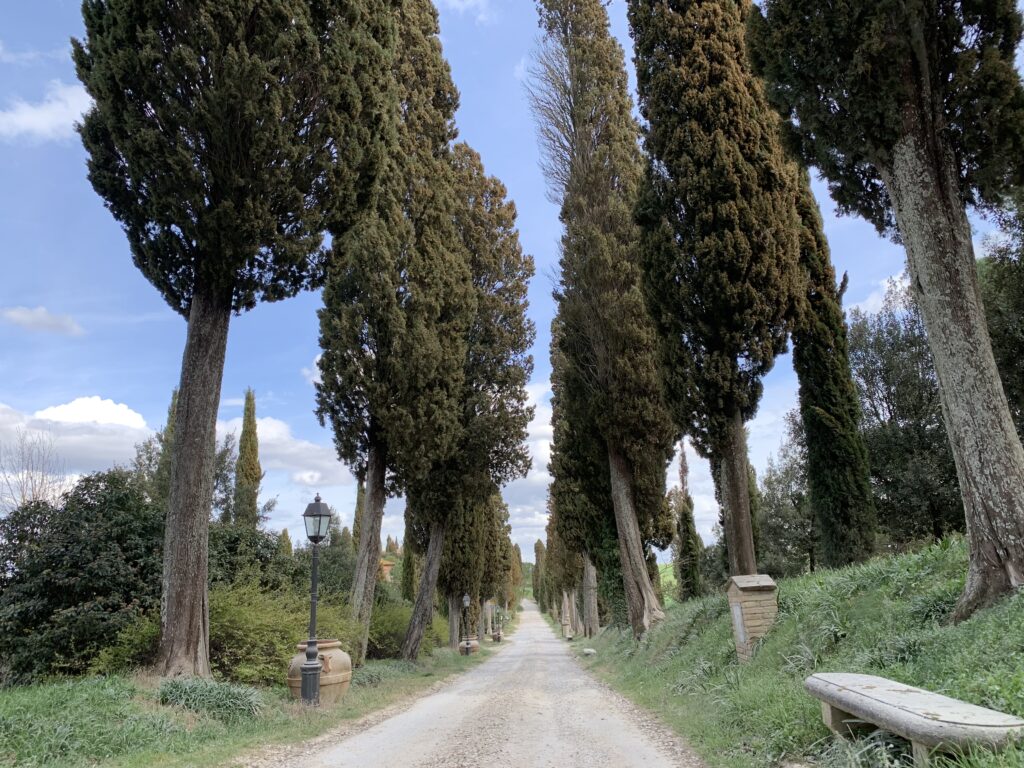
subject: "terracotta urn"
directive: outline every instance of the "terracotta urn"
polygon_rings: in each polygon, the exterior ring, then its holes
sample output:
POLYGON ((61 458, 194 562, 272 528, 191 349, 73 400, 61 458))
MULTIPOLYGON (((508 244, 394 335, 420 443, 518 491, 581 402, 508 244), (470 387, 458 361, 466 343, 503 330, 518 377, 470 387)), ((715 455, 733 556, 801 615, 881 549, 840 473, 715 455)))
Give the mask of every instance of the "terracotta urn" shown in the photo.
MULTIPOLYGON (((322 665, 320 676, 320 706, 330 706, 338 702, 348 690, 352 676, 352 665, 350 655, 341 649, 341 641, 334 639, 318 640, 319 659, 322 665)), ((296 646, 299 651, 291 660, 288 671, 287 682, 292 697, 297 699, 301 698, 301 668, 306 659, 307 644, 303 642, 296 646)))
POLYGON ((499 631, 497 631, 492 634, 492 641, 497 643, 502 641, 502 633, 499 631))
POLYGON ((465 649, 468 645, 469 654, 477 653, 480 649, 480 644, 477 635, 473 634, 468 637, 468 639, 460 643, 460 650, 465 649))

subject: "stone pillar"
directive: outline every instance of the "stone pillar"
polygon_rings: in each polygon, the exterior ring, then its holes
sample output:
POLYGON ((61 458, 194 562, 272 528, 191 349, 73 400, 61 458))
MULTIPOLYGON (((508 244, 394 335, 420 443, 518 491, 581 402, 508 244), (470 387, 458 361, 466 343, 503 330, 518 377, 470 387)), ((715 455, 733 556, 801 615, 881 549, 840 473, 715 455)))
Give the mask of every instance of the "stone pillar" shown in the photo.
POLYGON ((750 575, 748 576, 735 576, 730 579, 727 591, 729 605, 732 618, 734 639, 738 658, 742 662, 748 661, 752 656, 757 643, 768 631, 774 623, 778 614, 777 587, 769 575, 750 575))

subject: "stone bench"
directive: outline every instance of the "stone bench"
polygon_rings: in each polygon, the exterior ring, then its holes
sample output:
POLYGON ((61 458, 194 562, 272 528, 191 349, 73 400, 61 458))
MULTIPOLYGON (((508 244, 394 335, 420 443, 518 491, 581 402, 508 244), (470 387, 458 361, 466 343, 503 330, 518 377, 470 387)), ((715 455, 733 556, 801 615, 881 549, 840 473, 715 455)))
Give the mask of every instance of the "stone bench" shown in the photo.
POLYGON ((1024 736, 1024 720, 996 711, 876 676, 841 673, 818 673, 807 678, 804 685, 810 694, 821 701, 824 722, 833 732, 845 736, 857 733, 866 725, 872 725, 911 741, 915 766, 927 766, 932 751, 968 751, 973 745, 999 750, 1015 738, 1024 736))

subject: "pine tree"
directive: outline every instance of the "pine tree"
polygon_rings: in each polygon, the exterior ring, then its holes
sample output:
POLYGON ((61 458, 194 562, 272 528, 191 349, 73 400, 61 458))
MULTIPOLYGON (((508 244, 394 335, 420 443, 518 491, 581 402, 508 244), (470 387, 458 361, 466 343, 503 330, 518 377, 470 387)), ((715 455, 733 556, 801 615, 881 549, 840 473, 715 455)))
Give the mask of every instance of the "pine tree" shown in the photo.
POLYGON ((696 528, 694 516, 694 503, 688 489, 688 468, 684 449, 680 448, 680 486, 669 492, 669 506, 672 511, 675 522, 675 536, 673 542, 673 564, 677 585, 677 600, 684 601, 699 596, 702 592, 702 583, 700 565, 704 547, 696 528))
POLYGON ((258 529, 259 519, 258 494, 263 472, 259 462, 257 429, 255 411, 255 392, 250 388, 246 392, 241 435, 239 442, 237 463, 235 473, 235 491, 232 522, 250 529, 258 529))
POLYGON ((448 246, 459 241, 453 219, 456 200, 450 145, 456 135, 454 116, 459 98, 439 46, 436 10, 428 0, 402 0, 397 16, 398 38, 392 76, 396 84, 397 109, 390 111, 397 138, 388 155, 371 214, 334 240, 320 321, 322 383, 317 386, 317 414, 323 423, 330 422, 338 455, 365 483, 365 498, 359 509, 356 570, 351 597, 355 615, 362 625, 363 650, 367 641, 381 547, 380 532, 386 496, 428 476, 434 463, 452 455, 458 435, 467 329, 475 305, 465 249, 448 246))
POLYGON ((1024 182, 1024 89, 1014 63, 1024 24, 1015 3, 908 2, 884 0, 868 4, 822 3, 812 0, 765 0, 753 18, 751 42, 755 61, 768 80, 770 96, 786 119, 791 142, 806 164, 816 166, 827 179, 841 210, 861 214, 883 232, 897 231, 906 249, 912 288, 923 314, 939 381, 946 429, 955 458, 967 520, 970 563, 965 589, 954 615, 959 620, 1024 584, 1024 449, 1016 433, 994 359, 979 292, 972 235, 965 207, 998 205, 1007 190, 1024 182))
POLYGON ((534 273, 533 260, 522 252, 516 228, 516 210, 500 180, 487 176, 478 154, 465 144, 457 144, 450 157, 457 195, 453 218, 472 278, 474 312, 464 333, 465 349, 459 395, 461 418, 455 450, 447 459, 436 461, 420 479, 409 484, 406 526, 415 549, 426 554, 414 612, 402 650, 403 659, 415 659, 430 617, 448 518, 462 506, 478 503, 515 478, 526 475, 531 461, 524 444, 533 409, 527 406, 526 385, 532 370, 532 357, 527 353, 534 337, 534 325, 526 318, 528 281, 534 273))
POLYGON ((762 392, 761 380, 786 345, 791 309, 798 296, 797 223, 794 201, 795 173, 777 141, 777 121, 747 63, 744 36, 744 3, 736 0, 631 0, 628 13, 634 37, 641 112, 647 123, 644 141, 650 160, 638 214, 645 233, 645 272, 648 301, 661 333, 665 385, 677 426, 688 435, 699 452, 719 462, 726 517, 726 534, 732 575, 755 573, 757 568, 749 503, 747 440, 743 424, 755 414, 762 392))
POLYGON ((552 197, 560 203, 564 232, 561 245, 560 276, 556 294, 559 327, 557 356, 587 388, 579 402, 588 408, 585 418, 598 431, 607 466, 622 580, 632 628, 638 637, 664 616, 646 568, 645 529, 665 527, 664 480, 674 435, 658 382, 656 334, 644 306, 638 260, 639 233, 632 216, 642 167, 637 141, 638 128, 632 116, 623 51, 610 32, 607 12, 603 0, 538 0, 544 43, 534 71, 531 100, 545 157, 544 167, 552 197))
POLYGON ((391 13, 385 0, 341 0, 312 4, 299 0, 195 0, 184 13, 177 3, 138 3, 133 0, 86 0, 83 4, 85 39, 72 41, 77 74, 94 102, 80 126, 92 185, 126 233, 136 266, 188 324, 178 395, 165 542, 160 646, 157 667, 162 676, 211 676, 208 654, 207 554, 216 422, 230 317, 262 302, 287 298, 317 281, 321 233, 329 220, 338 235, 353 221, 377 175, 382 143, 380 90, 389 57, 391 13))
POLYGON ((810 503, 816 518, 824 566, 839 567, 864 560, 874 552, 876 520, 870 484, 870 468, 864 440, 859 430, 860 408, 850 368, 846 326, 841 301, 842 289, 838 288, 817 205, 811 192, 808 174, 803 170, 798 188, 797 209, 801 220, 800 263, 809 279, 793 331, 793 364, 799 380, 799 396, 807 456, 806 475, 808 479, 810 503))

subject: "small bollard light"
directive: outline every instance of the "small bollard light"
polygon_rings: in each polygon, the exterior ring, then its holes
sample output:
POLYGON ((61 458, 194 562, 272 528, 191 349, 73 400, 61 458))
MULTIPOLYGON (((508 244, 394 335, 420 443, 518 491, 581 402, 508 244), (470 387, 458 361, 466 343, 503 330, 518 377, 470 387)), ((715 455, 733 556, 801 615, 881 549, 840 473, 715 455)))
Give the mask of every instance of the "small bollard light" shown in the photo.
POLYGON ((322 665, 319 659, 319 652, 316 635, 316 616, 318 597, 318 576, 319 544, 327 537, 332 514, 329 506, 321 501, 321 497, 317 494, 313 503, 309 504, 303 515, 307 536, 312 546, 311 589, 311 605, 308 642, 306 652, 306 659, 301 668, 301 698, 304 705, 319 706, 320 690, 320 676, 322 665))
POLYGON ((469 656, 471 651, 469 638, 468 625, 468 611, 471 601, 469 593, 463 595, 463 609, 462 613, 463 635, 463 641, 460 645, 460 654, 469 656))

